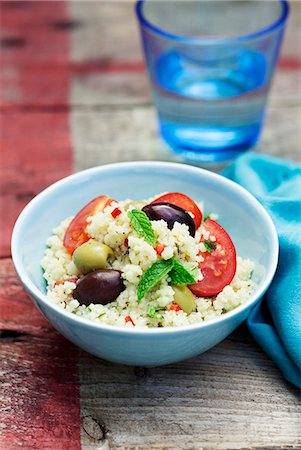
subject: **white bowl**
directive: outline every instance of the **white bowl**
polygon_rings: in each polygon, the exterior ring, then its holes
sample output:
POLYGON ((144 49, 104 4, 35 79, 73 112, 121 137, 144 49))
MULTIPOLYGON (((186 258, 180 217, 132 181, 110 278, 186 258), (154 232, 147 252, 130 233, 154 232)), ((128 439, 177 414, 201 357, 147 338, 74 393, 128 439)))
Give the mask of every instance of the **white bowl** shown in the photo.
POLYGON ((243 322, 270 285, 276 269, 278 258, 278 238, 273 222, 261 204, 241 186, 221 176, 205 170, 181 164, 158 162, 132 162, 114 164, 98 167, 74 174, 52 185, 38 195, 24 208, 15 225, 12 240, 12 255, 16 270, 23 285, 37 306, 54 327, 68 339, 88 352, 108 360, 129 365, 152 366, 177 362, 197 355, 211 348, 226 337, 243 322), (135 329, 121 328, 93 322, 70 313, 46 299, 46 288, 40 265, 47 237, 52 233, 52 229, 68 216, 73 215, 90 200, 98 195, 105 194, 118 200, 127 198, 138 199, 147 198, 166 191, 180 191, 199 201, 204 201, 206 211, 218 213, 220 222, 228 231, 234 242, 238 255, 254 260, 257 268, 264 269, 255 271, 258 281, 258 287, 249 300, 230 312, 211 320, 187 326, 172 328, 155 328, 135 329))

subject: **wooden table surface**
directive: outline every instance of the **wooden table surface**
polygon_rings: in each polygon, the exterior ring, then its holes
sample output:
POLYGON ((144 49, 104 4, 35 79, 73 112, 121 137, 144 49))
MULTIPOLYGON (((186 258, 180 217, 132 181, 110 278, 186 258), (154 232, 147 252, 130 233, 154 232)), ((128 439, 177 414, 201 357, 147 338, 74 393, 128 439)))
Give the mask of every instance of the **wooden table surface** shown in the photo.
MULTIPOLYGON (((1 373, 1 450, 30 449, 92 449, 281 449, 301 448, 301 428, 298 390, 284 380, 277 367, 260 349, 243 326, 222 343, 199 357, 174 365, 149 369, 120 366, 96 358, 70 344, 51 327, 34 307, 18 281, 11 262, 9 244, 12 226, 22 207, 44 187, 70 172, 105 163, 141 159, 171 160, 157 135, 155 117, 142 57, 132 2, 110 1, 39 2, 1 2, 1 126, 1 249, 0 281, 1 373)), ((266 121, 261 141, 256 151, 300 161, 301 35, 301 2, 291 3, 291 13, 280 62, 269 100, 266 121)))

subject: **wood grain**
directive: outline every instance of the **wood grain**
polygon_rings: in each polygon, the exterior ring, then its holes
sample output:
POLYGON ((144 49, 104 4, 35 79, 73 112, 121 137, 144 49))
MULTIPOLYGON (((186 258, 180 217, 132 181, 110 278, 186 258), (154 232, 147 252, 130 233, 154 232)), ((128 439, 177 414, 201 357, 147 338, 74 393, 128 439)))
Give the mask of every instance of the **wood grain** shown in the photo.
MULTIPOLYGON (((158 137, 154 108, 151 102, 150 92, 146 73, 139 64, 143 60, 139 42, 139 36, 132 2, 103 2, 101 7, 95 2, 88 2, 90 8, 85 8, 81 2, 71 3, 70 13, 74 20, 81 20, 81 26, 73 30, 71 44, 72 58, 79 67, 88 67, 87 71, 77 69, 73 71, 73 81, 71 87, 71 102, 74 106, 71 115, 71 122, 75 156, 75 170, 109 162, 141 159, 176 160, 174 156, 167 152, 165 146, 158 137), (131 70, 116 70, 117 65, 122 66, 126 60, 131 70)), ((272 86, 262 137, 256 151, 290 158, 300 162, 301 158, 300 142, 301 136, 300 122, 301 118, 301 75, 300 66, 301 60, 298 50, 298 43, 301 39, 300 27, 301 9, 297 2, 292 2, 291 13, 282 51, 282 58, 272 86)))
MULTIPOLYGON (((101 4, 92 0, 87 0, 84 2, 75 2, 70 4, 69 10, 69 14, 73 21, 77 22, 78 26, 71 30, 72 38, 71 57, 72 61, 95 60, 105 59, 109 61, 119 60, 134 61, 141 58, 141 51, 139 39, 139 32, 134 8, 135 0, 102 0, 101 4)), ((301 13, 299 1, 292 1, 290 4, 290 14, 288 20, 286 33, 282 48, 282 56, 295 60, 300 60, 299 49, 301 33, 300 27, 301 13)))
MULTIPOLYGON (((110 107, 98 109, 74 109, 71 114, 71 126, 73 131, 74 147, 74 156, 75 170, 79 170, 97 165, 118 161, 141 160, 177 160, 174 156, 168 152, 167 148, 158 137, 156 120, 154 108, 148 105, 138 106, 134 108, 122 107, 110 107)), ((301 112, 301 108, 293 102, 279 103, 271 100, 261 141, 256 150, 272 155, 286 157, 297 161, 301 161, 300 144, 300 128, 299 123, 296 119, 301 112)))
POLYGON ((1 155, 0 176, 1 180, 0 213, 1 232, 0 237, 0 256, 10 256, 10 242, 12 227, 18 215, 31 198, 48 185, 71 172, 72 157, 68 117, 68 110, 53 110, 54 105, 67 104, 69 88, 69 72, 68 61, 69 41, 68 36, 58 32, 53 24, 62 22, 66 14, 65 3, 57 3, 54 9, 51 1, 43 2, 26 2, 15 8, 11 2, 1 2, 1 41, 2 45, 1 58, 2 65, 0 98, 1 102, 1 155), (36 111, 30 110, 30 105, 34 105, 36 111), (44 71, 39 70, 42 64, 44 71))
POLYGON ((21 447, 25 449, 76 450, 80 449, 79 402, 79 393, 77 363, 78 350, 55 331, 34 306, 22 288, 13 269, 11 259, 4 257, 10 255, 10 238, 13 224, 20 211, 31 198, 50 183, 71 172, 71 151, 67 104, 69 91, 68 36, 58 32, 57 28, 66 18, 65 2, 40 2, 1 2, 1 138, 0 251, 0 323, 1 407, 0 448, 4 450, 14 450, 21 447), (61 111, 59 105, 65 105, 61 111))
MULTIPOLYGON (((247 331, 243 328, 215 348, 196 358, 179 364, 145 370, 124 367, 101 361, 82 352, 80 361, 81 385, 81 411, 83 417, 91 417, 107 430, 105 439, 111 449, 132 448, 144 449, 151 448, 202 448, 235 449, 284 446, 288 443, 296 448, 301 445, 300 434, 300 413, 297 390, 279 378, 278 370, 248 337, 247 331)), ((92 438, 82 432, 83 448, 98 448, 92 438)))
MULTIPOLYGON (((1 399, 2 431, 5 438, 0 445, 1 450, 14 450, 19 447, 30 450, 34 448, 52 450, 79 448, 79 397, 76 364, 79 360, 81 416, 81 446, 84 450, 131 449, 294 449, 301 448, 299 392, 283 380, 278 369, 254 343, 244 326, 222 343, 199 357, 179 364, 153 369, 129 368, 100 360, 76 349, 55 332, 32 305, 17 279, 9 259, 2 258, 0 268, 0 342, 2 388, 1 399)), ((147 77, 144 68, 132 1, 89 1, 68 2, 68 14, 60 8, 61 2, 2 2, 2 59, 5 51, 5 65, 1 72, 2 112, 5 122, 2 144, 7 146, 6 161, 0 174, 4 189, 0 198, 3 225, 5 217, 15 215, 30 198, 53 180, 64 175, 71 162, 66 156, 70 147, 67 114, 71 105, 70 128, 75 157, 75 170, 110 162, 143 159, 174 160, 158 137, 147 77), (70 58, 66 61, 66 46, 58 44, 67 37, 70 43, 70 58), (38 9, 41 15, 38 21, 35 14, 38 9)), ((291 2, 291 12, 280 63, 272 88, 262 140, 256 150, 300 161, 300 112, 301 78, 300 64, 301 2, 291 2)), ((4 233, 6 241, 4 255, 8 254, 8 237, 12 226, 6 226, 4 233)))
POLYGON ((78 349, 56 332, 35 307, 23 289, 15 272, 10 258, 2 258, 0 266, 0 332, 1 392, 0 396, 1 408, 0 450, 14 450, 19 447, 29 450, 35 449, 64 450, 80 450, 79 417, 79 390, 77 365, 78 355, 78 349))
MULTIPOLYGON (((246 328, 242 327, 220 345, 195 359, 171 366, 149 369, 123 367, 99 360, 83 352, 80 354, 81 404, 82 425, 81 440, 84 449, 225 449, 270 449, 301 448, 300 413, 298 402, 298 391, 283 380, 275 366, 252 340, 246 328)), ((131 3, 125 2, 103 3, 101 8, 95 2, 84 11, 81 2, 71 4, 71 15, 74 21, 81 16, 81 28, 73 29, 72 56, 77 66, 71 87, 71 122, 76 170, 116 161, 140 160, 174 160, 158 137, 155 113, 151 100, 147 77, 139 64, 142 59, 137 29, 131 3), (129 70, 117 70, 127 61, 129 70), (88 49, 83 48, 88 41, 88 49)), ((298 25, 301 9, 294 4, 283 52, 283 58, 273 84, 261 143, 255 150, 300 161, 300 125, 298 117, 300 113, 300 74, 297 47, 298 25)))

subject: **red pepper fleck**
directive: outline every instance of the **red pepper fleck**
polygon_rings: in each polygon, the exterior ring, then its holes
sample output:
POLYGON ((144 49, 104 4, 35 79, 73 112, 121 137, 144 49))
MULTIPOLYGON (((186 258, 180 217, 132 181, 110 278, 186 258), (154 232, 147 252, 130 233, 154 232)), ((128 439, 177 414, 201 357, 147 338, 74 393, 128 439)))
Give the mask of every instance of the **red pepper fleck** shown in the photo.
POLYGON ((128 242, 128 238, 125 238, 124 243, 124 245, 127 249, 129 245, 128 242))
POLYGON ((122 212, 117 206, 111 213, 112 217, 115 218, 119 216, 122 212))
POLYGON ((157 244, 154 248, 156 252, 159 255, 157 256, 161 256, 163 252, 166 247, 164 244, 157 244))
POLYGON ((78 279, 79 278, 72 278, 65 280, 58 282, 58 281, 54 283, 54 287, 60 285, 61 285, 68 281, 69 282, 71 282, 76 283, 78 279))
POLYGON ((174 303, 167 309, 170 311, 175 311, 177 312, 182 310, 182 308, 178 305, 174 303))
POLYGON ((134 327, 135 325, 135 324, 130 315, 129 315, 125 317, 125 323, 130 322, 131 322, 134 327))

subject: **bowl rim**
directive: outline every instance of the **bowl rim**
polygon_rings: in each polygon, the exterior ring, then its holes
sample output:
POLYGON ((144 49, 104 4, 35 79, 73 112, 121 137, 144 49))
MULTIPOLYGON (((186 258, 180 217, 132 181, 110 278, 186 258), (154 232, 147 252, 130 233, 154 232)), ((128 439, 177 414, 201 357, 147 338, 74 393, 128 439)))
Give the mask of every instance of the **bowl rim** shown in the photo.
POLYGON ((49 308, 69 322, 74 322, 85 327, 119 334, 144 335, 156 335, 178 333, 183 333, 224 323, 253 305, 254 306, 262 297, 270 285, 272 281, 276 271, 278 263, 279 247, 278 235, 274 224, 269 214, 257 199, 243 187, 237 183, 219 174, 210 171, 206 169, 175 162, 146 161, 111 163, 87 169, 74 173, 59 180, 47 187, 34 197, 23 209, 17 219, 14 226, 11 241, 11 251, 13 263, 18 276, 27 292, 39 302, 49 308), (248 301, 228 312, 209 320, 187 325, 172 327, 149 328, 139 327, 131 328, 99 323, 79 316, 64 309, 47 299, 46 294, 40 291, 31 280, 28 276, 20 254, 18 242, 20 242, 22 225, 24 219, 28 211, 54 191, 65 184, 76 181, 103 170, 146 167, 160 168, 182 170, 192 173, 202 175, 210 179, 220 180, 229 187, 235 190, 245 198, 262 216, 268 227, 272 241, 271 250, 271 262, 270 266, 266 268, 265 274, 258 287, 251 296, 248 301))

